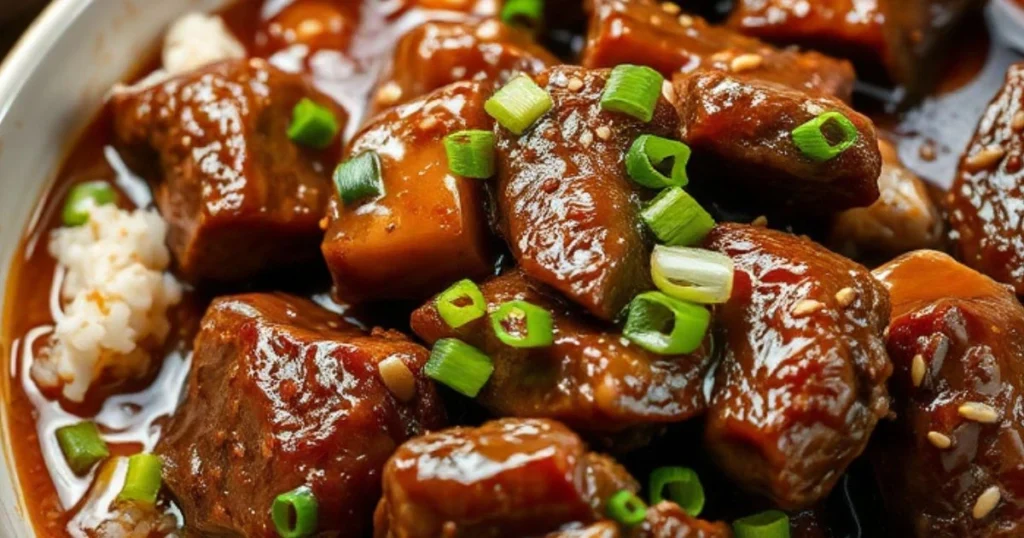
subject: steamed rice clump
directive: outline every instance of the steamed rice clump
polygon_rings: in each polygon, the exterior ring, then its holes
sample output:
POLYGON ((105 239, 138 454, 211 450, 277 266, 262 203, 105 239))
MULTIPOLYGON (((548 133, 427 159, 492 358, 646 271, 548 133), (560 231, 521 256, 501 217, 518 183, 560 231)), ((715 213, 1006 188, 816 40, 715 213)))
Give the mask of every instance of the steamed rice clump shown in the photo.
POLYGON ((171 259, 164 242, 168 224, 155 212, 147 210, 125 211, 111 204, 91 208, 89 221, 82 226, 57 229, 50 238, 49 251, 66 270, 61 292, 64 314, 58 317, 50 345, 33 364, 32 372, 36 382, 45 387, 63 386, 63 397, 73 401, 82 401, 90 385, 105 373, 118 380, 144 374, 149 366, 150 352, 163 343, 170 329, 166 310, 181 300, 181 286, 166 270, 171 259))
POLYGON ((178 75, 214 63, 230 59, 240 59, 246 57, 246 50, 243 44, 236 39, 219 16, 196 13, 190 13, 181 17, 171 25, 165 37, 162 55, 163 68, 171 75, 178 75))

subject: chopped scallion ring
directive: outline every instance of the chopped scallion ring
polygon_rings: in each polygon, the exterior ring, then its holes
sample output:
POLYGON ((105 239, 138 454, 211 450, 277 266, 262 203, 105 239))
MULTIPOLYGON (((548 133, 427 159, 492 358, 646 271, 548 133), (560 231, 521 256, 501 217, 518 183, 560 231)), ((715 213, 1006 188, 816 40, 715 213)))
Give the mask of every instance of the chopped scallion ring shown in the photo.
POLYGON ((642 135, 633 142, 625 158, 627 172, 631 179, 636 183, 646 187, 659 189, 669 187, 684 187, 688 182, 686 167, 692 151, 685 143, 651 135, 642 135))
POLYGON ((824 113, 794 129, 791 134, 794 143, 803 155, 819 163, 833 159, 854 145, 859 140, 859 133, 855 125, 846 116, 839 112, 833 111, 824 113), (834 144, 828 139, 824 130, 831 121, 838 128, 841 139, 834 144))
POLYGON ((538 306, 522 300, 515 300, 503 304, 490 316, 493 330, 498 338, 506 345, 519 348, 533 348, 550 346, 554 341, 553 322, 550 312, 538 306))
POLYGON ((674 355, 691 353, 701 345, 710 323, 710 312, 703 306, 685 302, 656 291, 643 293, 634 298, 629 307, 628 316, 623 332, 623 336, 650 352, 662 355, 674 355))
POLYGON ((715 220, 702 208, 700 204, 679 187, 671 187, 663 191, 641 210, 641 217, 659 240, 665 244, 672 246, 689 246, 700 242, 715 225, 715 220))
POLYGON ((683 247, 671 247, 656 245, 651 256, 651 273, 654 283, 659 290, 672 297, 685 301, 703 304, 724 304, 731 296, 734 279, 734 265, 732 259, 721 253, 704 249, 683 247))
POLYGON ((424 368, 427 376, 471 398, 476 396, 489 379, 494 369, 491 358, 476 348, 457 339, 451 338, 437 340, 433 346, 430 357, 424 368))
POLYGON ((159 456, 143 453, 134 455, 129 458, 125 481, 121 491, 118 496, 119 501, 133 501, 146 504, 154 504, 162 484, 161 472, 162 462, 159 456))
POLYGON ((381 163, 379 157, 375 151, 366 151, 354 156, 338 165, 334 173, 334 183, 341 199, 347 205, 365 198, 380 196, 383 191, 383 187, 381 175, 381 163))
POLYGON ((435 301, 436 306, 441 317, 450 328, 457 328, 482 317, 486 314, 486 301, 477 285, 470 280, 465 279, 456 283, 440 294, 435 301))
POLYGON ((114 203, 117 194, 108 182, 96 180, 77 184, 71 189, 66 198, 62 213, 62 220, 65 226, 78 226, 86 223, 89 219, 89 208, 114 203))
POLYGON ((83 475, 89 471, 93 465, 109 456, 109 450, 95 423, 88 420, 71 425, 62 427, 56 430, 57 440, 69 466, 76 475, 83 475))
POLYGON ((771 510, 738 519, 733 524, 733 528, 736 538, 790 538, 790 526, 788 516, 783 512, 776 510, 771 510))
POLYGON ((520 26, 532 31, 538 31, 542 25, 544 13, 544 0, 506 0, 501 12, 501 18, 503 22, 511 26, 520 26))
POLYGON ((316 532, 318 523, 318 499, 308 487, 303 486, 289 492, 278 495, 273 502, 271 509, 271 516, 277 532, 281 538, 302 538, 310 536, 316 532))
POLYGON ((552 108, 553 102, 549 94, 539 86, 527 75, 519 75, 507 83, 485 102, 485 111, 504 127, 516 135, 521 135, 545 113, 552 108))
POLYGON ((646 517, 647 507, 641 499, 634 493, 628 490, 620 490, 607 501, 607 512, 608 516, 621 525, 632 526, 640 523, 644 521, 646 517))
POLYGON ((294 106, 291 123, 288 128, 287 135, 289 139, 299 144, 318 149, 322 149, 328 146, 335 138, 340 128, 337 120, 331 110, 307 98, 303 98, 294 106))
POLYGON ((493 132, 481 130, 466 130, 453 133, 445 137, 444 142, 449 168, 453 173, 465 177, 479 179, 485 179, 490 177, 494 174, 495 164, 495 136, 493 132))
POLYGON ((696 472, 691 469, 683 467, 663 467, 655 470, 650 476, 649 482, 650 504, 655 505, 665 500, 664 494, 666 489, 668 490, 668 499, 678 504, 689 516, 698 517, 704 507, 705 497, 702 485, 696 472))
POLYGON ((647 123, 652 120, 658 99, 661 94, 664 78, 659 72, 648 67, 625 64, 621 64, 613 68, 600 100, 601 107, 606 110, 624 113, 647 123))

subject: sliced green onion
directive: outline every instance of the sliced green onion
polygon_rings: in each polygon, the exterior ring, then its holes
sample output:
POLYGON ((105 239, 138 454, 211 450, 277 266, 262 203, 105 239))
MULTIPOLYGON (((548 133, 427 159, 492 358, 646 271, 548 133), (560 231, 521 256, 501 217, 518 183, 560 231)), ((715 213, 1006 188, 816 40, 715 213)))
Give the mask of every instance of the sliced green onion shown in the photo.
POLYGON ((855 125, 842 113, 832 111, 824 113, 794 129, 791 134, 795 145, 806 157, 818 162, 828 161, 836 157, 854 145, 859 138, 859 133, 855 125), (842 137, 837 143, 832 144, 826 136, 823 130, 829 122, 833 122, 838 128, 842 137))
POLYGON ((651 256, 651 273, 654 283, 658 289, 668 295, 684 301, 705 304, 720 304, 726 302, 731 296, 734 279, 734 265, 731 258, 718 252, 697 248, 671 247, 656 245, 651 256))
POLYGON ((656 291, 643 293, 634 298, 630 305, 627 319, 623 332, 624 336, 641 347, 653 353, 664 355, 686 354, 695 351, 701 344, 710 323, 710 312, 703 306, 685 302, 656 291))
POLYGON ((503 22, 511 26, 520 26, 532 31, 539 30, 542 25, 544 10, 544 0, 506 0, 503 7, 500 15, 503 22))
POLYGON ((289 492, 278 495, 273 502, 271 510, 271 515, 278 535, 283 538, 302 538, 310 536, 316 532, 318 523, 318 502, 316 497, 308 487, 303 486, 289 492))
POLYGON ((606 110, 624 113, 648 123, 652 119, 658 99, 661 94, 664 77, 657 71, 645 66, 622 64, 613 68, 602 95, 600 103, 602 108, 606 110))
POLYGON ((307 98, 303 98, 293 107, 292 119, 287 131, 289 139, 299 144, 314 148, 321 149, 326 147, 334 140, 340 128, 337 120, 331 110, 307 98))
POLYGON ((522 300, 516 300, 504 303, 490 316, 492 327, 497 337, 506 345, 519 348, 533 348, 550 346, 554 341, 553 322, 551 313, 541 307, 522 300))
POLYGON ((647 506, 644 503, 636 494, 628 490, 620 490, 607 501, 607 512, 608 516, 618 523, 627 526, 632 526, 640 523, 644 521, 646 517, 647 506))
POLYGON ((689 515, 693 517, 699 516, 705 504, 705 494, 697 473, 691 469, 683 467, 663 467, 655 470, 650 476, 649 482, 650 504, 655 505, 665 500, 664 493, 667 487, 669 499, 677 504, 689 515))
POLYGON ((486 314, 486 301, 477 285, 470 280, 465 279, 456 283, 436 297, 435 303, 441 317, 450 328, 458 328, 472 321, 482 317, 486 314))
POLYGON ((135 454, 129 458, 127 472, 123 488, 118 496, 118 500, 125 501, 134 501, 147 504, 155 503, 162 481, 161 477, 162 463, 161 459, 155 454, 135 454))
POLYGON ((669 187, 684 187, 688 182, 686 168, 691 152, 690 148, 685 144, 681 142, 651 135, 642 135, 633 142, 625 158, 627 173, 634 182, 646 187, 659 189, 669 187))
POLYGON ((444 142, 449 168, 455 174, 469 178, 484 179, 491 177, 494 173, 495 165, 495 136, 493 132, 481 130, 465 130, 453 133, 445 137, 444 142))
POLYGON ((445 338, 437 341, 433 346, 430 357, 424 368, 427 375, 431 378, 469 397, 475 397, 487 382, 494 370, 493 364, 490 357, 474 347, 454 338, 445 338))
POLYGON ((545 113, 552 108, 553 104, 551 97, 545 90, 537 85, 529 76, 520 75, 510 81, 485 102, 485 111, 504 127, 515 134, 520 135, 524 132, 545 113))
POLYGON ((84 421, 71 425, 62 427, 56 430, 57 440, 69 466, 76 475, 83 475, 89 471, 94 464, 108 457, 109 453, 108 447, 102 438, 96 424, 90 421, 84 421))
POLYGON ((86 223, 89 219, 89 208, 112 203, 116 200, 116 194, 112 186, 104 181, 90 181, 75 185, 67 195, 62 213, 62 219, 65 226, 78 226, 86 223))
POLYGON ((715 224, 714 219, 701 207, 699 203, 679 187, 672 187, 664 190, 641 211, 641 217, 655 235, 661 242, 671 246, 686 246, 698 243, 708 234, 715 224))
POLYGON ((733 524, 735 538, 790 538, 790 526, 788 516, 783 512, 776 510, 771 510, 736 520, 733 524))
POLYGON ((334 182, 340 197, 345 204, 349 204, 365 198, 379 196, 383 191, 383 187, 381 175, 381 163, 379 157, 375 151, 365 151, 338 165, 334 173, 334 182))

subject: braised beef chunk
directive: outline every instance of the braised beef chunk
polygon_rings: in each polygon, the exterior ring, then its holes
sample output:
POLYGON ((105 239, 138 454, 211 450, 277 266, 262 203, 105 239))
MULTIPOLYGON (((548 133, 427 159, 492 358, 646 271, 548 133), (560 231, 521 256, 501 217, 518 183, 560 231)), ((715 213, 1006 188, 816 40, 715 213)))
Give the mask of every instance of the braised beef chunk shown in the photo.
POLYGON ((635 480, 621 467, 611 459, 588 451, 578 436, 558 422, 538 419, 504 419, 487 423, 477 428, 454 428, 418 437, 403 444, 388 462, 383 475, 384 495, 375 514, 375 537, 380 538, 463 538, 515 538, 544 535, 568 524, 588 524, 602 518, 606 500, 621 489, 639 490, 635 480))
MULTIPOLYGON (((879 195, 877 180, 881 169, 881 158, 872 121, 834 98, 815 96, 774 83, 739 79, 726 73, 715 71, 699 71, 693 74, 677 77, 674 83, 681 123, 681 137, 694 151, 693 164, 695 183, 704 177, 701 187, 716 190, 733 199, 739 191, 745 200, 760 212, 807 215, 812 214, 825 215, 845 209, 871 205, 879 195), (798 149, 791 131, 826 112, 838 112, 850 120, 857 130, 857 142, 836 157, 823 161, 814 160, 798 149)), ((821 129, 826 137, 841 136, 830 122, 821 129)))
POLYGON ((652 287, 648 266, 650 247, 639 215, 641 191, 627 176, 623 158, 638 135, 646 134, 674 138, 678 125, 675 109, 664 97, 659 97, 652 121, 645 123, 626 114, 603 110, 599 102, 610 71, 559 65, 535 76, 536 83, 551 95, 554 107, 521 136, 498 127, 498 176, 497 199, 502 232, 518 264, 528 276, 551 286, 599 318, 613 320, 637 293, 652 287))
POLYGON ((176 498, 188 528, 196 534, 265 537, 276 536, 269 510, 276 496, 302 486, 310 487, 320 502, 319 531, 325 534, 359 538, 369 531, 373 507, 379 495, 382 468, 396 447, 406 439, 443 425, 443 411, 431 382, 419 373, 429 353, 396 332, 378 331, 368 334, 306 300, 276 293, 220 297, 209 307, 197 337, 186 397, 168 426, 155 451, 164 459, 164 482, 176 498), (385 382, 383 361, 412 373, 413 384, 385 382))
POLYGON ((790 49, 781 50, 755 39, 743 36, 729 29, 710 25, 701 18, 662 7, 666 3, 654 0, 594 0, 587 42, 581 61, 585 67, 613 67, 620 64, 648 65, 669 78, 676 73, 687 73, 700 68, 719 70, 741 77, 770 81, 813 93, 834 96, 847 102, 851 97, 855 75, 850 63, 813 52, 801 52, 790 49))
POLYGON ((1010 289, 934 250, 918 251, 899 258, 873 272, 890 291, 893 313, 888 335, 888 351, 895 367, 891 384, 897 421, 880 426, 873 456, 877 476, 893 517, 904 524, 898 535, 937 538, 990 538, 1020 536, 1024 533, 1024 450, 1021 445, 1024 428, 1021 412, 1024 407, 1024 310, 1010 289))
POLYGON ((1017 63, 1009 68, 1004 86, 986 110, 970 144, 961 159, 956 178, 947 199, 952 239, 955 243, 960 258, 968 265, 999 281, 1012 285, 1019 296, 1024 294, 1024 231, 1021 226, 1024 210, 1020 200, 1024 197, 1024 63, 1017 63))
POLYGON ((338 196, 333 197, 328 212, 329 223, 322 250, 334 280, 337 295, 344 300, 423 298, 459 278, 485 275, 491 271, 488 243, 489 235, 483 201, 482 180, 457 176, 450 170, 443 140, 448 134, 467 129, 490 130, 492 122, 483 109, 484 101, 490 96, 491 86, 479 83, 463 82, 453 84, 377 117, 354 138, 347 152, 351 157, 373 151, 379 156, 383 191, 380 197, 344 204, 338 196))
POLYGON ((675 503, 665 501, 649 508, 647 512, 646 520, 631 529, 628 538, 732 538, 733 534, 730 526, 722 522, 710 522, 695 518, 689 515, 675 503))
POLYGON ((708 247, 728 255, 736 265, 732 298, 715 313, 725 352, 718 370, 705 432, 708 449, 722 469, 740 485, 769 497, 786 510, 809 506, 829 492, 851 461, 862 452, 878 419, 889 411, 885 384, 892 368, 886 356, 882 333, 888 321, 889 303, 885 290, 866 269, 803 238, 762 228, 727 223, 715 227, 706 241, 708 247))
POLYGON ((493 80, 503 84, 514 72, 537 73, 549 66, 561 63, 555 57, 534 42, 530 34, 523 30, 508 26, 494 18, 474 23, 438 21, 426 22, 407 33, 398 41, 390 63, 384 72, 374 94, 373 107, 378 110, 409 101, 451 83, 463 80, 493 80))
POLYGON ((135 161, 150 162, 161 170, 153 185, 156 206, 169 225, 168 242, 181 276, 191 281, 239 282, 271 270, 304 265, 318 258, 317 246, 323 234, 318 225, 332 192, 328 167, 333 159, 331 150, 320 153, 297 145, 286 136, 296 102, 306 97, 331 110, 343 128, 347 115, 330 98, 318 92, 300 76, 282 72, 259 58, 216 64, 148 88, 115 92, 112 98, 116 135, 135 161))
MULTIPOLYGON (((652 432, 665 423, 681 421, 701 413, 707 408, 702 386, 711 358, 710 335, 701 348, 687 356, 658 356, 623 342, 616 329, 607 330, 553 295, 551 291, 529 280, 517 269, 482 284, 480 288, 491 312, 507 301, 526 300, 553 313, 555 340, 551 347, 527 349, 507 346, 496 337, 486 316, 453 330, 441 319, 434 300, 412 313, 412 330, 429 344, 443 338, 459 338, 488 354, 494 363, 495 372, 476 399, 497 416, 542 417, 560 420, 577 430, 591 434, 621 433, 628 430, 633 442, 648 442, 652 432)), ((623 450, 626 439, 618 438, 616 447, 623 450)))

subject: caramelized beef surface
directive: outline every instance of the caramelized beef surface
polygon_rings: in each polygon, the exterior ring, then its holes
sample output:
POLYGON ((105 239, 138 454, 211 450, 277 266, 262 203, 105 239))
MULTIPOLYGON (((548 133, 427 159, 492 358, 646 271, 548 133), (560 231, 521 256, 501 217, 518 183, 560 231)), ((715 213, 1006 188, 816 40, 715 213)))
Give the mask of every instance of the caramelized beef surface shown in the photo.
POLYGON ((630 530, 626 537, 631 538, 732 538, 733 534, 730 526, 722 522, 709 522, 690 516, 675 503, 664 501, 649 508, 645 521, 630 530))

